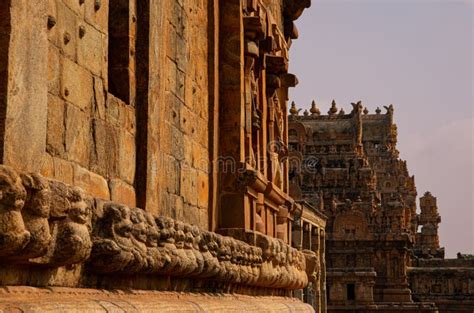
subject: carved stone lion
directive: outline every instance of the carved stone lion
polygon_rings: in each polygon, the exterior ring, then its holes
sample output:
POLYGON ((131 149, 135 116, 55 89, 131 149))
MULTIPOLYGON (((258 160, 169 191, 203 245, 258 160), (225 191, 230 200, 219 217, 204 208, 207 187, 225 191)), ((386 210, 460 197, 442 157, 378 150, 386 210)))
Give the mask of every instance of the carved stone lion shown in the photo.
POLYGON ((87 260, 90 255, 92 247, 92 242, 90 236, 91 208, 89 203, 87 203, 83 190, 77 187, 73 187, 70 191, 68 198, 70 205, 66 218, 58 222, 58 229, 54 249, 50 263, 56 265, 67 265, 81 263, 87 260))
POLYGON ((20 176, 11 168, 6 166, 0 165, 0 257, 15 255, 25 247, 31 238, 30 232, 26 229, 21 212, 25 203, 26 197, 26 191, 22 184, 20 176))

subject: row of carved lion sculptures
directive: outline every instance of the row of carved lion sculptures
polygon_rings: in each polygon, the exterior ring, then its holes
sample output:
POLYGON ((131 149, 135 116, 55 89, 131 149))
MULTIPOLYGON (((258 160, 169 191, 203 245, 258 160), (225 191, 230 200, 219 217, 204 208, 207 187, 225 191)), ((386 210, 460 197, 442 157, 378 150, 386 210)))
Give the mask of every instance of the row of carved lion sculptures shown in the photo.
POLYGON ((19 174, 10 167, 0 165, 0 260, 13 261, 18 264, 23 262, 45 264, 57 266, 81 263, 89 257, 92 246, 90 235, 91 223, 91 209, 92 199, 87 197, 81 189, 68 186, 56 181, 50 181, 36 174, 19 174))
POLYGON ((86 269, 97 274, 123 273, 130 274, 150 274, 200 278, 246 285, 274 288, 299 289, 307 285, 308 279, 305 270, 305 255, 280 240, 256 233, 257 240, 250 244, 236 239, 201 229, 195 226, 165 217, 155 217, 141 209, 91 198, 78 187, 72 187, 57 181, 46 179, 36 174, 19 174, 10 167, 0 165, 0 262, 28 263, 54 267, 82 263, 86 264, 86 269))

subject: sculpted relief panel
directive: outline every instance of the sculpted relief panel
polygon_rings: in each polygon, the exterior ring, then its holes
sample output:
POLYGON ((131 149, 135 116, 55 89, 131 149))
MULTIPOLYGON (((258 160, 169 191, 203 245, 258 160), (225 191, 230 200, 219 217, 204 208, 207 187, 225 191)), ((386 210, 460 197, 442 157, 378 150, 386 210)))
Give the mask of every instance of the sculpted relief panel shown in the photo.
POLYGON ((304 254, 278 239, 250 231, 239 240, 201 229, 196 226, 162 216, 157 217, 139 208, 130 208, 124 205, 90 198, 80 188, 69 186, 57 181, 45 179, 39 175, 20 174, 6 166, 0 166, 0 254, 2 263, 9 264, 25 263, 55 268, 67 265, 84 264, 87 272, 98 275, 115 273, 132 274, 146 274, 181 277, 193 277, 244 285, 270 288, 299 289, 307 285, 306 262, 304 254))

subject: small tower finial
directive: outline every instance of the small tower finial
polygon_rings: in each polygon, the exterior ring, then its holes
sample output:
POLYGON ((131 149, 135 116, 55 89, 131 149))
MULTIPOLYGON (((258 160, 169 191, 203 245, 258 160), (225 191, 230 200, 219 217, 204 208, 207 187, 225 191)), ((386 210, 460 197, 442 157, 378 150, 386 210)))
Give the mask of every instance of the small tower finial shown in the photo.
POLYGON ((296 105, 294 101, 291 103, 290 114, 293 116, 297 116, 299 111, 298 110, 296 107, 296 105))
POLYGON ((367 107, 365 107, 363 113, 365 114, 363 115, 368 115, 369 112, 367 107))
POLYGON ((378 116, 381 112, 381 110, 378 106, 375 111, 378 116))
POLYGON ((320 112, 319 107, 318 109, 316 103, 313 99, 311 106, 310 113, 311 111, 311 116, 319 116, 320 114, 320 112))
POLYGON ((394 107, 391 103, 389 106, 384 106, 384 107, 386 110, 386 114, 391 115, 393 115, 394 111, 394 107))
POLYGON ((339 115, 345 115, 345 112, 343 108, 341 108, 339 112, 339 115))
POLYGON ((330 110, 328 112, 329 115, 333 115, 337 114, 338 111, 337 106, 335 100, 333 100, 331 106, 330 110))
POLYGON ((305 117, 309 116, 309 114, 308 110, 305 110, 303 114, 304 114, 305 117))

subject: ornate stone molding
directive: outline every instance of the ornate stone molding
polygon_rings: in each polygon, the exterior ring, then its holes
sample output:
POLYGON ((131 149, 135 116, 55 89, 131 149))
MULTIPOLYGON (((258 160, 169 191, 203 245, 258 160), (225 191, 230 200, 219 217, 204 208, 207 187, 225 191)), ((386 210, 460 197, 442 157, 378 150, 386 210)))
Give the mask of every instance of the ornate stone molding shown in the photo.
POLYGON ((80 188, 69 186, 60 182, 46 179, 38 175, 19 174, 10 167, 0 165, 0 254, 2 262, 15 264, 20 263, 53 267, 83 263, 87 272, 102 275, 113 274, 134 274, 161 275, 188 278, 192 277, 249 286, 283 289, 301 289, 308 283, 305 256, 282 241, 256 232, 246 232, 246 237, 254 240, 242 240, 200 229, 196 226, 162 216, 156 217, 138 208, 130 208, 121 204, 94 199, 86 195, 80 188))

